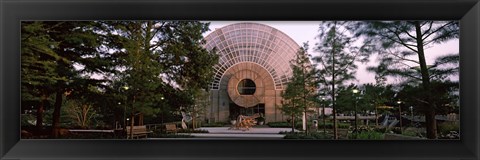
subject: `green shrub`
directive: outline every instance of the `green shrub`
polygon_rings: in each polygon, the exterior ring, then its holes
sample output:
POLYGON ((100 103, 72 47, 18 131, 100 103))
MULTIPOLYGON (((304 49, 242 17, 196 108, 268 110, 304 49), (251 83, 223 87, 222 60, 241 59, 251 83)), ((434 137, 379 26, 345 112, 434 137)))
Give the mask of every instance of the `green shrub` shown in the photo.
POLYGON ((365 132, 353 133, 349 134, 348 138, 351 139, 369 140, 382 140, 384 139, 384 135, 385 134, 374 131, 363 131, 365 132))
POLYGON ((30 114, 22 114, 21 117, 21 126, 34 126, 35 124, 34 122, 36 121, 36 117, 34 115, 30 114))
POLYGON ((443 122, 445 123, 442 123, 438 124, 438 126, 437 130, 440 134, 445 135, 450 133, 450 131, 454 131, 459 132, 460 128, 459 124, 457 123, 443 122))
POLYGON ((293 132, 290 131, 281 131, 277 134, 289 134, 293 132))
POLYGON ((291 123, 285 122, 270 122, 266 124, 269 125, 267 126, 274 128, 291 128, 291 123))
POLYGON ((420 128, 410 127, 408 127, 403 130, 402 135, 414 137, 424 137, 426 133, 425 133, 424 129, 420 128))
POLYGON ((333 138, 329 135, 326 135, 322 133, 314 132, 316 133, 309 133, 308 135, 304 135, 306 134, 302 132, 298 132, 292 133, 290 132, 285 135, 284 139, 329 139, 333 138))
POLYGON ((377 127, 373 129, 373 131, 382 133, 386 133, 387 132, 387 128, 385 127, 377 127))
POLYGON ((154 131, 149 136, 149 137, 154 138, 189 138, 194 137, 194 136, 187 134, 180 134, 168 133, 164 133, 164 132, 160 130, 156 130, 154 131))

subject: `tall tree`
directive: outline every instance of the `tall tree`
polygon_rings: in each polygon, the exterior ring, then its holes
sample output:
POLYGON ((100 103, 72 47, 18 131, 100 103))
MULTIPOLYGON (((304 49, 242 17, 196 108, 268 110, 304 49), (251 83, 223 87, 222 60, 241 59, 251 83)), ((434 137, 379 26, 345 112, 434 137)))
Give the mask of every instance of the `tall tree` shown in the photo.
POLYGON ((22 90, 22 97, 28 97, 27 95, 33 91, 41 97, 39 103, 37 111, 37 127, 41 128, 43 107, 46 98, 55 93, 55 98, 52 127, 52 137, 58 137, 57 132, 60 125, 60 112, 64 96, 72 90, 71 86, 74 86, 80 75, 81 71, 75 69, 75 66, 89 66, 84 68, 84 70, 92 71, 96 68, 85 64, 90 64, 95 57, 99 57, 97 50, 100 38, 96 32, 94 22, 70 21, 66 22, 54 21, 31 22, 27 21, 22 23, 22 88, 30 88, 30 91, 22 90))
POLYGON ((51 25, 41 22, 36 21, 34 22, 23 21, 21 25, 21 78, 22 100, 22 107, 26 108, 34 105, 36 109, 36 126, 39 131, 43 128, 43 116, 45 108, 45 104, 50 94, 54 92, 53 87, 58 80, 63 80, 65 79, 57 74, 56 70, 56 61, 65 59, 58 54, 52 49, 58 46, 58 42, 51 38, 49 34, 53 30, 55 29, 55 25, 51 25))
POLYGON ((165 102, 163 101, 174 101, 177 109, 182 106, 186 108, 187 104, 180 104, 175 99, 181 98, 183 102, 187 102, 191 105, 193 101, 181 96, 173 96, 169 93, 186 95, 192 91, 207 88, 213 73, 211 69, 214 64, 218 61, 217 55, 213 52, 208 51, 201 46, 205 42, 201 33, 208 31, 208 23, 203 23, 195 21, 108 21, 103 24, 109 27, 112 47, 116 58, 119 79, 131 88, 127 92, 131 109, 131 114, 138 112, 155 115, 165 102))
POLYGON ((378 112, 379 114, 378 107, 384 104, 392 100, 391 99, 395 93, 392 88, 394 87, 391 85, 385 85, 381 83, 373 84, 369 83, 363 85, 363 89, 364 93, 363 97, 363 104, 361 105, 368 106, 365 109, 372 111, 372 109, 375 110, 375 122, 377 126, 378 124, 378 112))
MULTIPOLYGON (((317 100, 315 99, 319 96, 316 94, 317 84, 316 71, 314 66, 310 61, 310 55, 307 53, 308 45, 305 43, 303 47, 300 48, 296 54, 295 58, 289 62, 293 72, 292 76, 287 84, 287 88, 284 93, 283 97, 287 103, 282 110, 287 114, 292 115, 292 121, 294 121, 294 117, 302 111, 305 116, 307 117, 310 108, 315 106, 317 100)), ((305 133, 308 134, 308 127, 306 127, 305 133)), ((305 121, 309 121, 306 118, 305 121)), ((291 123, 294 125, 294 122, 291 123)))
POLYGON ((315 50, 320 54, 312 59, 319 65, 319 82, 321 85, 320 92, 326 93, 330 95, 330 99, 332 103, 334 130, 334 139, 338 139, 337 131, 336 108, 335 100, 336 96, 336 88, 351 80, 354 80, 357 66, 354 62, 361 61, 366 61, 365 56, 365 52, 369 47, 368 43, 363 44, 359 47, 353 43, 358 40, 352 36, 351 30, 349 27, 352 22, 342 21, 327 21, 321 23, 318 36, 319 42, 315 45, 315 50))
MULTIPOLYGON (((364 36, 369 41, 377 44, 379 53, 386 57, 384 57, 384 62, 379 65, 383 71, 385 68, 394 64, 397 68, 401 65, 406 65, 413 64, 419 66, 420 78, 421 83, 426 95, 424 101, 427 102, 423 105, 426 109, 424 113, 426 118, 427 128, 427 137, 431 139, 437 138, 436 129, 435 110, 437 107, 433 100, 431 82, 431 74, 425 58, 425 48, 435 44, 441 43, 459 37, 459 25, 457 21, 450 21, 446 22, 440 21, 369 21, 367 22, 357 22, 354 28, 357 36, 364 36)), ((413 70, 401 72, 397 69, 393 69, 397 75, 400 74, 405 77, 415 78, 417 77, 411 77, 409 73, 416 72, 413 70)))
POLYGON ((102 46, 103 38, 99 32, 98 24, 93 21, 77 21, 57 22, 46 22, 52 25, 56 26, 55 31, 50 32, 53 39, 58 42, 58 46, 53 49, 58 54, 66 59, 62 61, 56 61, 57 72, 64 80, 57 81, 55 85, 55 98, 52 127, 53 128, 52 135, 54 138, 58 137, 58 133, 60 126, 61 112, 61 108, 64 104, 64 98, 72 94, 85 94, 92 93, 88 91, 89 85, 98 86, 102 86, 101 82, 89 76, 81 76, 85 73, 91 73, 108 71, 104 65, 106 61, 103 57, 104 53, 99 52, 98 48, 102 46), (81 69, 76 69, 76 66, 80 66, 81 69))

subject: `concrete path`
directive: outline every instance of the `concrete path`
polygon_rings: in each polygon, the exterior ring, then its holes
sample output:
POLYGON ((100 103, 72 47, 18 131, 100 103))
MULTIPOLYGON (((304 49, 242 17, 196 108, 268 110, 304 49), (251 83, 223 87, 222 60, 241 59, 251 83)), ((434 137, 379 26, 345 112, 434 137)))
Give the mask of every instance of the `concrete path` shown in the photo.
POLYGON ((190 135, 194 136, 195 138, 199 138, 206 139, 204 138, 213 139, 254 139, 258 140, 283 139, 285 135, 277 134, 228 134, 210 133, 191 133, 190 135))
POLYGON ((286 135, 280 134, 279 133, 279 132, 284 131, 291 131, 291 128, 251 128, 248 130, 229 130, 230 127, 203 127, 197 129, 206 130, 210 132, 208 133, 191 133, 190 135, 194 136, 195 138, 204 139, 206 138, 211 139, 254 139, 259 140, 282 139, 286 135))
POLYGON ((291 131, 291 128, 251 128, 248 130, 237 130, 233 129, 229 130, 230 127, 202 127, 197 129, 206 130, 210 132, 208 133, 215 134, 278 134, 279 132, 283 132, 287 131, 287 132, 291 131))

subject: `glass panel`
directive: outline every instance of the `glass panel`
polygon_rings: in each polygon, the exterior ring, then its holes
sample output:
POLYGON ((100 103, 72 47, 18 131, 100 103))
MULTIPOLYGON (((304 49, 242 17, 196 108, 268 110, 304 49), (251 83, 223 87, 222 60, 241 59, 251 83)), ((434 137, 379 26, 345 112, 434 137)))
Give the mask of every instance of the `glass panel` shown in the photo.
POLYGON ((241 81, 240 81, 237 87, 238 91, 240 95, 252 95, 254 94, 256 90, 256 86, 254 82, 255 81, 253 81, 249 79, 245 79, 241 81))

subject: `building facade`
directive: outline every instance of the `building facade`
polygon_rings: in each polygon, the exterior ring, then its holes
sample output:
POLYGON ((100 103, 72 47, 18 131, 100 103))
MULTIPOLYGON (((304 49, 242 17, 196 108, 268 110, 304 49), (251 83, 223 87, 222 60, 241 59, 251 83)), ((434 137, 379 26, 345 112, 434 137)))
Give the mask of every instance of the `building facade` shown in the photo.
POLYGON ((251 115, 257 113, 263 114, 267 122, 284 121, 289 116, 284 116, 280 109, 282 102, 281 94, 286 87, 287 80, 292 76, 292 71, 290 67, 290 62, 294 57, 300 46, 288 36, 282 32, 272 27, 266 25, 255 23, 236 23, 215 30, 205 37, 206 41, 205 47, 210 51, 215 48, 220 57, 219 62, 215 67, 215 76, 211 86, 210 95, 211 107, 207 109, 207 117, 211 122, 226 121, 235 118, 239 115, 251 115))

